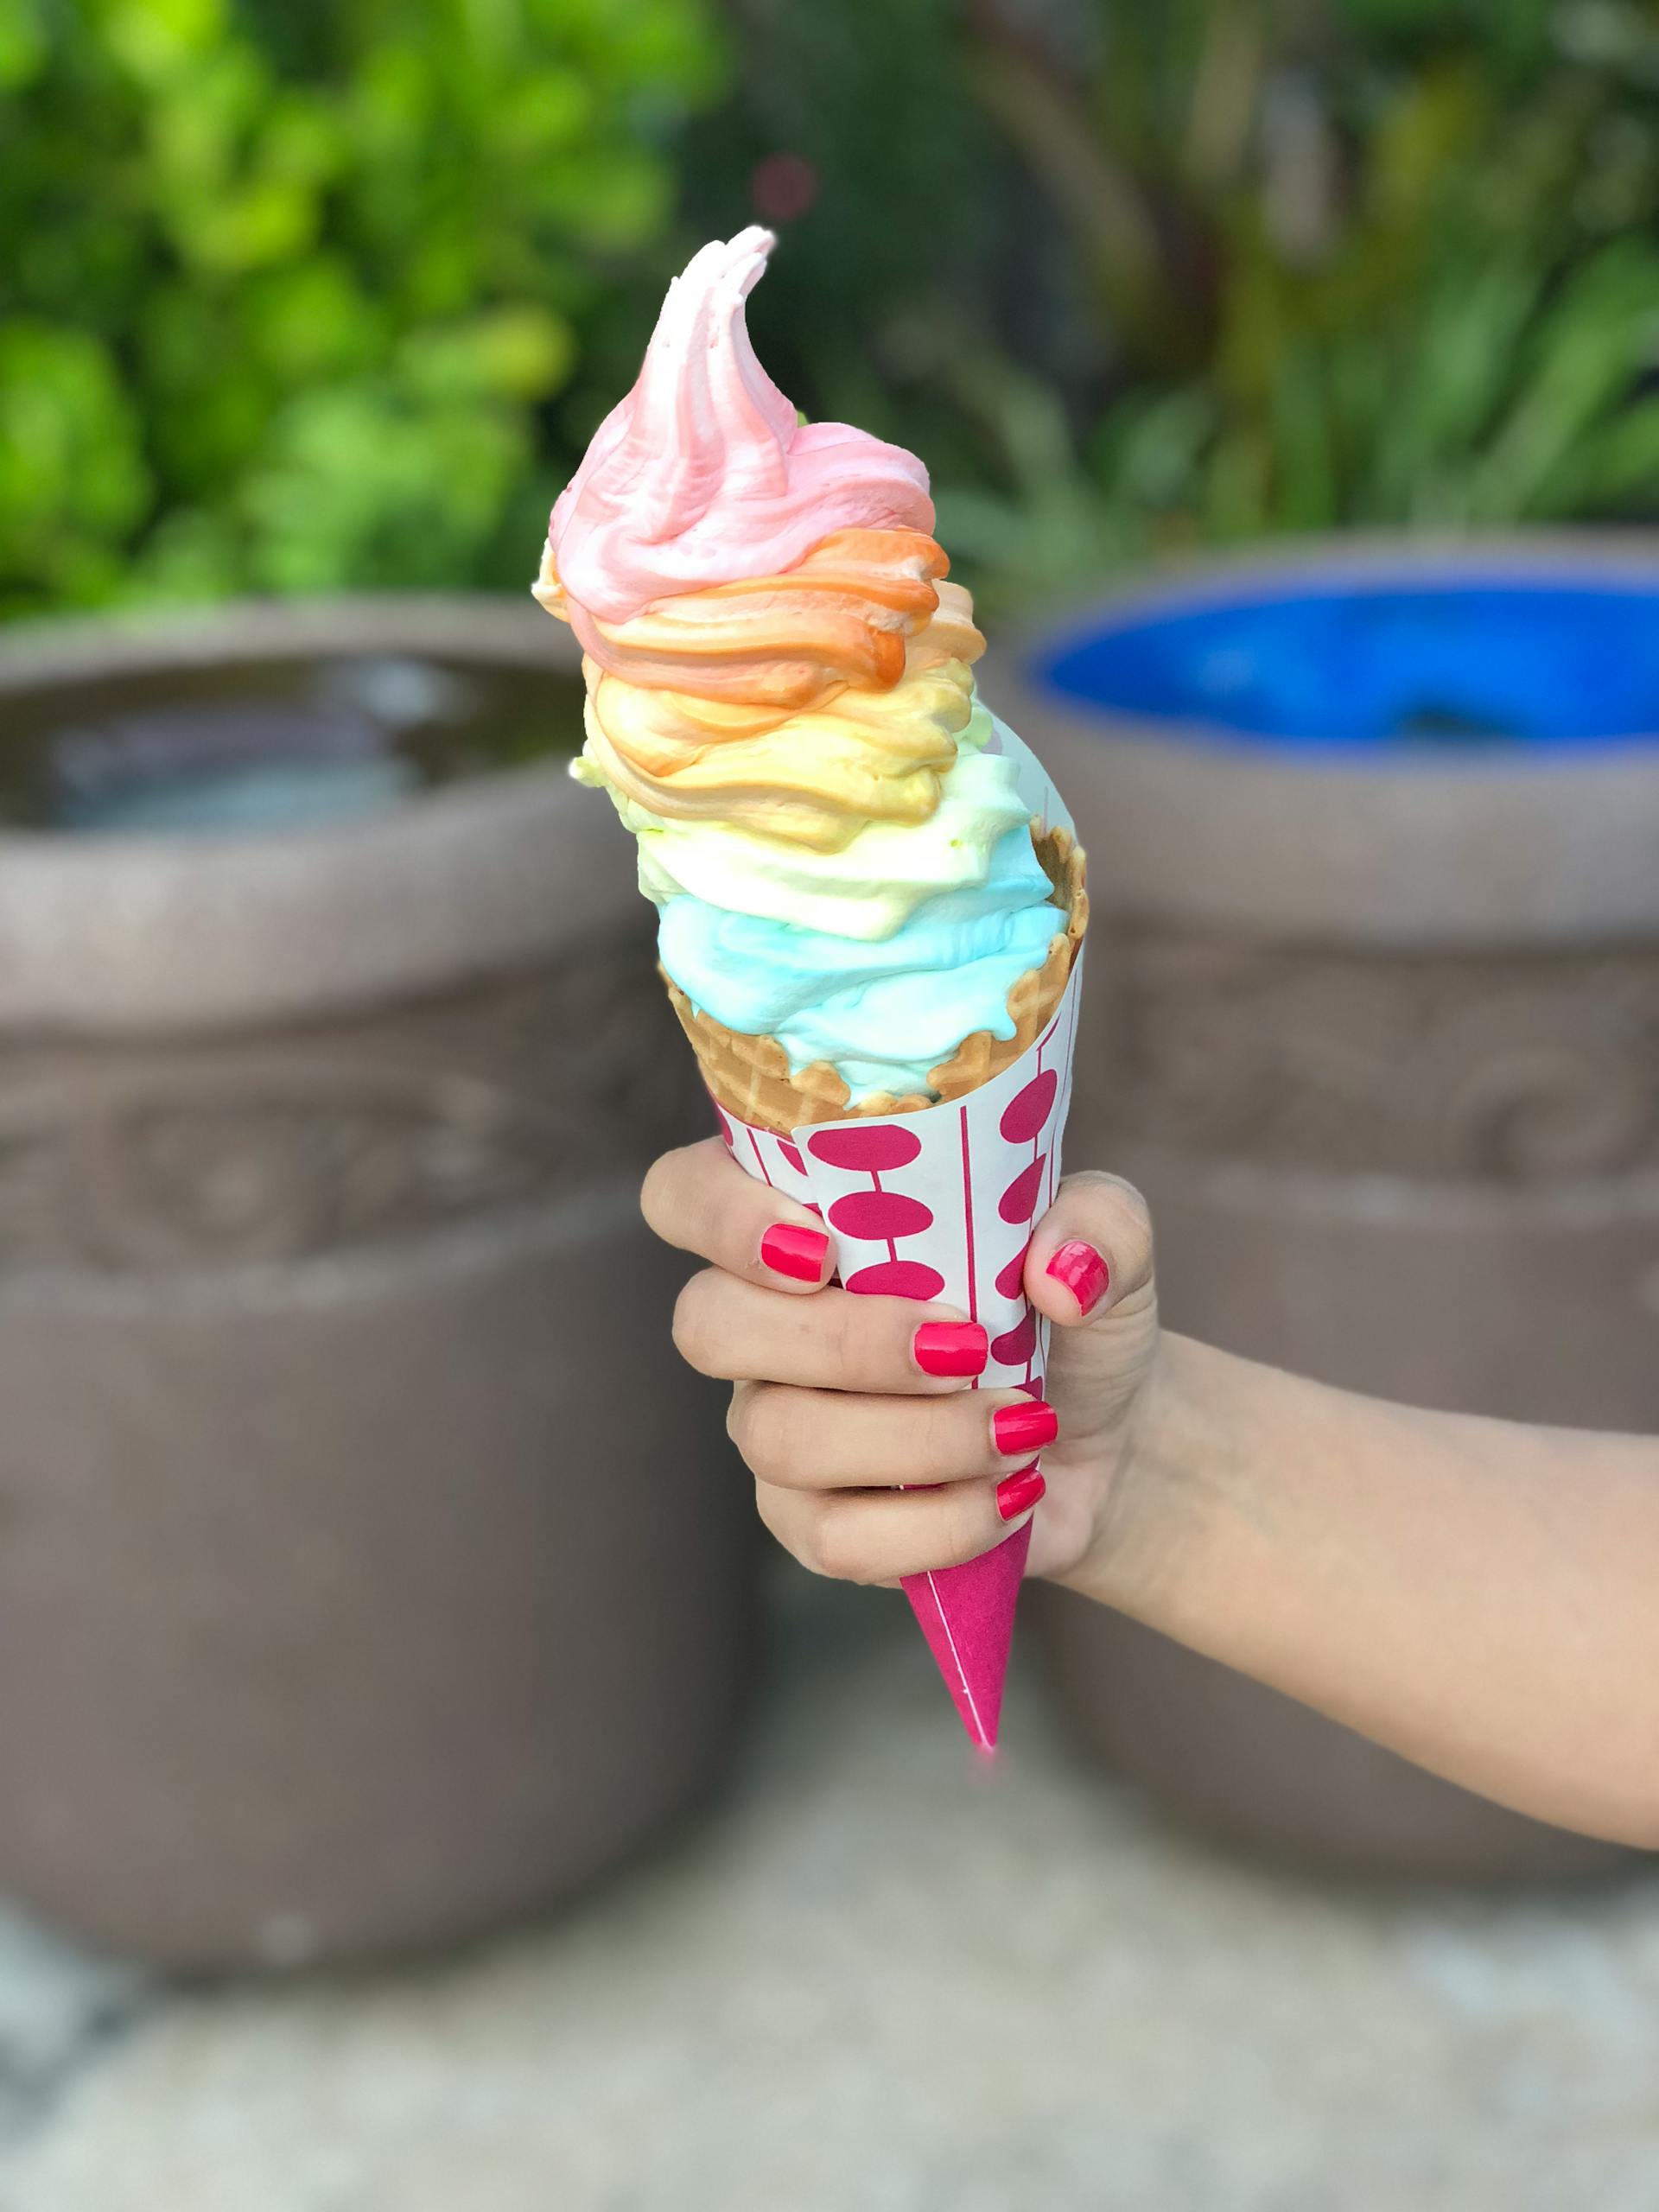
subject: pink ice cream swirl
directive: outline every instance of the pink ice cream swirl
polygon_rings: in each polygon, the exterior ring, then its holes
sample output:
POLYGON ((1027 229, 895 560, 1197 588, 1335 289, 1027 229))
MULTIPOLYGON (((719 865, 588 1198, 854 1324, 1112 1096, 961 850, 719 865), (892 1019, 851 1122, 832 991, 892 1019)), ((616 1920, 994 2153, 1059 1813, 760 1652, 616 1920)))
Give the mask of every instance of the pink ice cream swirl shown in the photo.
POLYGON ((775 242, 772 233, 753 226, 728 242, 707 245, 671 284, 636 385, 597 429, 582 464, 552 510, 547 551, 580 637, 591 621, 625 623, 655 601, 790 570, 827 537, 844 530, 906 530, 931 537, 935 519, 925 468, 909 453, 848 424, 798 424, 796 410, 760 364, 747 332, 744 305, 775 242))

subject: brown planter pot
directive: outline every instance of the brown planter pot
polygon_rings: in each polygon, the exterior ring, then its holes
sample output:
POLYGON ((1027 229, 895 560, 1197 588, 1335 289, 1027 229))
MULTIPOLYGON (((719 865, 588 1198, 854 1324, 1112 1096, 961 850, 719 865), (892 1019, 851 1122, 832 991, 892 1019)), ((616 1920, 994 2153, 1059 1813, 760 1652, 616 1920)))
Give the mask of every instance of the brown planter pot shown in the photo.
MULTIPOLYGON (((1147 1192, 1157 1224, 1166 1311, 1172 1325, 1242 1352, 1368 1391, 1423 1403, 1590 1427, 1659 1430, 1659 743, 1572 753, 1519 748, 1306 754, 1066 702, 1013 654, 990 677, 1002 709, 1043 752, 1080 818, 1097 911, 1068 1154, 1119 1168, 1147 1192)), ((1132 1624, 1053 1594, 1042 1608, 1062 1695, 1093 1748, 1205 1818, 1256 1843, 1365 1867, 1464 1874, 1585 1872, 1624 1863, 1624 1855, 1497 1810, 1132 1624)), ((1163 607, 1284 584, 1556 577, 1659 584, 1655 546, 1566 537, 1446 550, 1417 544, 1320 546, 1185 579, 1146 601, 1163 607)))
MULTIPOLYGON (((625 842, 555 762, 450 784, 353 820, 255 836, 0 836, 0 1885, 96 1938, 174 1961, 289 1961, 404 1947, 473 1931, 549 1899, 620 1859, 705 1788, 731 1743, 751 1655, 753 1547, 717 1414, 693 1377, 654 1359, 649 1391, 632 1387, 634 1348, 659 1340, 677 1274, 637 1217, 641 1163, 702 1120, 652 965, 625 842)), ((115 714, 165 752, 177 702, 309 696, 319 682, 439 691, 461 730, 510 709, 543 721, 575 712, 572 656, 539 611, 487 602, 393 601, 236 611, 168 634, 74 629, 11 648, 0 665, 7 759, 48 729, 104 742, 115 714)))

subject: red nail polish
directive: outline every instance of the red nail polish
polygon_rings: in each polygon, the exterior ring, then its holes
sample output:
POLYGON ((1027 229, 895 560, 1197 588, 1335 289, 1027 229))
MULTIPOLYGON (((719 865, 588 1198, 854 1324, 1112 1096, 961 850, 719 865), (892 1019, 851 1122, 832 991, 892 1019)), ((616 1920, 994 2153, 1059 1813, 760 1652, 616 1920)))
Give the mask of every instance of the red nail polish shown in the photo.
POLYGON ((791 1280, 817 1282, 822 1275, 829 1246, 829 1236, 823 1231, 794 1224, 774 1224, 764 1233, 760 1248, 761 1262, 773 1271, 791 1280))
POLYGON ((1071 1291, 1083 1314, 1086 1316, 1096 1306, 1109 1285, 1109 1273, 1106 1263, 1094 1248, 1082 1241, 1070 1241, 1058 1248, 1047 1264, 1046 1273, 1071 1291))
POLYGON ((985 1370, 988 1352, 988 1339, 985 1329, 975 1322, 931 1322, 918 1325, 913 1339, 912 1352, 918 1368, 929 1376, 957 1377, 978 1376, 985 1370))
POLYGON ((1002 1454, 1032 1453, 1053 1442, 1058 1433, 1058 1416, 1051 1405, 1042 1402, 1029 1402, 1025 1404, 999 1408, 993 1419, 995 1448, 1002 1454))
POLYGON ((1016 1518, 1039 1502, 1046 1491, 1046 1480, 1039 1470, 1033 1465, 1007 1477, 996 1486, 995 1501, 999 1516, 1006 1522, 1016 1518))

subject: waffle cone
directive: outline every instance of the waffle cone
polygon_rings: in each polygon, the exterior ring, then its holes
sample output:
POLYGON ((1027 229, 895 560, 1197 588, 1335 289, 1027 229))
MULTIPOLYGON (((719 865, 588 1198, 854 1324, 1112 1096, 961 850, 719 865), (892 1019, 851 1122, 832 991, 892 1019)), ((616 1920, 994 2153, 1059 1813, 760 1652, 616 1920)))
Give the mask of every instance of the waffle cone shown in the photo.
POLYGON ((1088 925, 1085 854, 1065 829, 1041 830, 1033 822, 1033 849, 1053 887, 1058 924, 1043 965, 1027 970, 1010 988, 1006 1002, 1015 1029, 1007 1039, 980 1029, 964 1039, 950 1058, 930 1071, 931 1093, 875 1094, 853 1105, 847 1084, 826 1061, 791 1072, 784 1048, 775 1038, 733 1032, 696 1007, 671 979, 664 975, 672 1007, 696 1054, 706 1085, 720 1106, 741 1120, 783 1136, 804 1125, 868 1116, 889 1117, 962 1097, 1003 1071, 1036 1041, 1060 1001, 1088 925))

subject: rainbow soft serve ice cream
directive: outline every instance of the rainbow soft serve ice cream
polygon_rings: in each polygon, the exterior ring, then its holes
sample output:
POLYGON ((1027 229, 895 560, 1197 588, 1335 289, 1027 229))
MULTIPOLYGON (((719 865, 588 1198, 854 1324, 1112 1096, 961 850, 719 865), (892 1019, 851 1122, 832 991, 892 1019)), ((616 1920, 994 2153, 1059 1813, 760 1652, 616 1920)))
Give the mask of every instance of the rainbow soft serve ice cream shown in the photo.
POLYGON ((1009 989, 1043 962, 1063 925, 995 721, 976 696, 971 666, 983 649, 967 593, 947 581, 924 467, 912 455, 846 424, 804 424, 754 357, 744 308, 774 240, 753 228, 702 250, 671 286, 636 386, 601 425, 553 512, 537 597, 573 627, 584 650, 587 740, 575 772, 607 787, 638 844, 641 889, 660 907, 660 961, 690 1004, 734 1032, 777 1039, 792 1072, 825 1064, 845 1087, 846 1102, 931 1095, 930 1075, 975 1033, 1012 1038, 1009 989))

